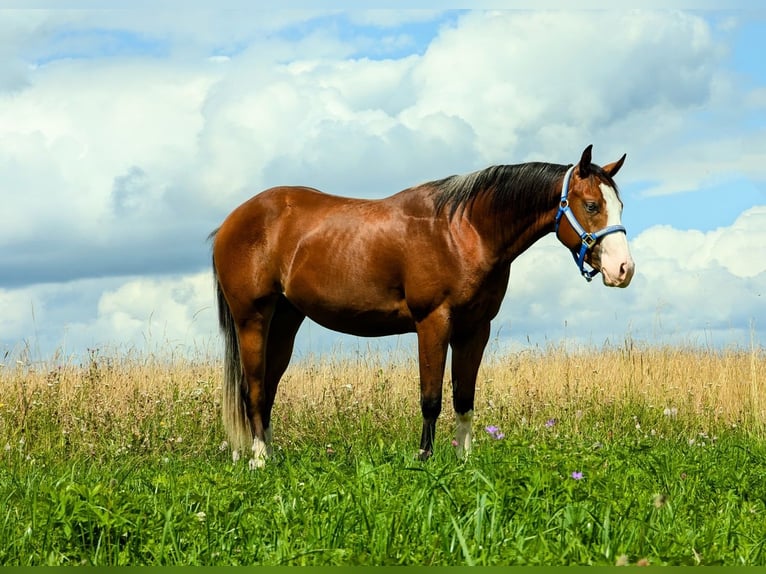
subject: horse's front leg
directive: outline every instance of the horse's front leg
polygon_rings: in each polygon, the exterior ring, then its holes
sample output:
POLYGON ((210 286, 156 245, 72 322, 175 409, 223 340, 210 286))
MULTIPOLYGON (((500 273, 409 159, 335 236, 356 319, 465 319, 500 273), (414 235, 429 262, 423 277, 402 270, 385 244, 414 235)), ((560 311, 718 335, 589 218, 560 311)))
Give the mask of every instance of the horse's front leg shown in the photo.
POLYGON ((417 456, 420 460, 427 460, 432 454, 437 419, 441 411, 442 391, 446 355, 450 333, 450 323, 448 310, 439 310, 434 312, 417 324, 418 347, 421 401, 421 409, 423 421, 419 452, 417 456))
POLYGON ((490 324, 488 320, 487 322, 467 332, 454 334, 451 341, 452 353, 452 374, 453 404, 456 416, 457 427, 456 432, 456 453, 459 459, 465 458, 470 452, 472 445, 472 422, 474 410, 474 400, 477 374, 490 333, 490 324))

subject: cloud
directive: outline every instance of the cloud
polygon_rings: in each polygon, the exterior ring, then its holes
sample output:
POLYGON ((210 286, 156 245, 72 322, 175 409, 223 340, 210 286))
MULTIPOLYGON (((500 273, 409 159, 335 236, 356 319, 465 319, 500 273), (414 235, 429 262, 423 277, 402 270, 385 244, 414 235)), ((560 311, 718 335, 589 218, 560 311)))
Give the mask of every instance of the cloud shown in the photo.
POLYGON ((216 348, 216 319, 213 309, 212 275, 209 271, 186 275, 169 275, 153 278, 135 277, 88 279, 0 291, 0 306, 13 312, 0 317, 0 352, 30 350, 34 360, 45 359, 55 354, 83 358, 87 349, 135 350, 160 353, 176 352, 188 355, 203 354, 216 348))
POLYGON ((629 132, 641 140, 655 139, 676 128, 678 113, 707 103, 721 53, 703 19, 688 14, 632 11, 582 12, 494 12, 468 13, 453 26, 443 30, 430 45, 416 74, 419 100, 406 117, 416 118, 435 109, 464 118, 476 130, 483 157, 491 161, 506 161, 508 157, 543 156, 582 146, 583 133, 596 140, 616 143, 624 125, 640 118, 644 129, 629 132), (646 123, 647 113, 653 115, 653 122, 646 123))

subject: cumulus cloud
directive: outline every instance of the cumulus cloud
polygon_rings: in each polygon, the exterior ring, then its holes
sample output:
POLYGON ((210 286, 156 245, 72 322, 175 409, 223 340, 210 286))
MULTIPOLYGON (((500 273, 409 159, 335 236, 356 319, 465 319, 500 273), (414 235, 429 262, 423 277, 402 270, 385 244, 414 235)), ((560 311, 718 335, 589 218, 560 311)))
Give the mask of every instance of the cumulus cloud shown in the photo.
POLYGON ((1 352, 29 352, 33 360, 46 359, 56 354, 78 358, 84 357, 87 349, 133 350, 164 353, 176 351, 190 355, 213 352, 217 347, 212 280, 210 271, 186 275, 170 275, 151 278, 131 277, 77 280, 64 283, 53 283, 18 289, 0 290, 0 306, 11 312, 0 315, 0 329, 2 333, 1 352))

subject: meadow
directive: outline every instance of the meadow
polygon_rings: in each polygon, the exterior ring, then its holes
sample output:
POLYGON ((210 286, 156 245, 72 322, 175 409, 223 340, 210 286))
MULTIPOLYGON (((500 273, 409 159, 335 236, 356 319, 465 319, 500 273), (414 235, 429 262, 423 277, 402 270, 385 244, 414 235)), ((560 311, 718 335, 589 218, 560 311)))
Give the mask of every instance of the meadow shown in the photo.
POLYGON ((457 461, 451 442, 455 425, 448 382, 432 460, 414 461, 420 429, 416 360, 408 356, 377 353, 303 358, 290 368, 281 385, 274 413, 274 455, 265 468, 254 470, 232 460, 219 418, 220 364, 212 358, 195 359, 93 350, 82 364, 55 358, 45 363, 9 360, 0 369, 0 565, 471 565, 649 564, 654 565, 766 565, 766 520, 766 358, 761 348, 720 350, 694 347, 646 347, 627 341, 620 346, 573 351, 553 347, 506 354, 491 353, 480 371, 476 407, 474 451, 466 462, 457 461))

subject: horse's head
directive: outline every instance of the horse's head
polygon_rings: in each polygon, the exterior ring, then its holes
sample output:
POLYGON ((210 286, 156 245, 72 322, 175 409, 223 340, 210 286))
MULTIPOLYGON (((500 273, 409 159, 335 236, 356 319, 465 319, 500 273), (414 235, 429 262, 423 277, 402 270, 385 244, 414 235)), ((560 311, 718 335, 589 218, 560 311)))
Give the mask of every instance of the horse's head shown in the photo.
POLYGON ((565 176, 562 186, 561 202, 557 213, 555 227, 557 236, 562 243, 571 250, 583 275, 589 280, 600 271, 606 286, 627 287, 633 277, 635 266, 628 247, 625 228, 621 225, 622 204, 613 178, 621 167, 625 159, 625 154, 616 162, 600 167, 591 163, 592 146, 588 146, 584 151, 579 163, 570 167, 565 176), (589 271, 583 267, 586 263, 594 269, 589 271))

